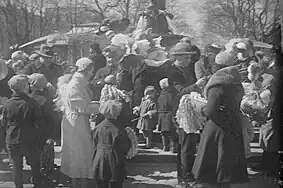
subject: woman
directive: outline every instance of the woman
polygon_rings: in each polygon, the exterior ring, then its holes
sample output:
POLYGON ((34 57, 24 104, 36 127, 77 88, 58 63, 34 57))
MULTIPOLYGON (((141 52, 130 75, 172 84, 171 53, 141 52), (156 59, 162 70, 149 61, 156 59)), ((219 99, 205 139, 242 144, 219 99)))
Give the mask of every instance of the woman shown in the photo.
POLYGON ((206 48, 204 54, 203 54, 198 62, 196 62, 195 67, 196 78, 199 80, 201 78, 205 77, 209 78, 213 73, 212 68, 214 66, 215 60, 216 55, 220 53, 221 49, 221 47, 215 44, 209 44, 205 46, 207 47, 206 48))
POLYGON ((207 98, 207 103, 204 107, 199 106, 199 112, 206 116, 208 120, 203 130, 198 152, 194 164, 192 172, 197 180, 202 183, 207 183, 214 186, 224 188, 228 187, 232 184, 237 184, 247 182, 248 178, 245 159, 241 125, 240 122, 240 103, 244 94, 244 90, 241 84, 241 77, 236 67, 230 66, 217 71, 211 78, 207 85, 206 85, 204 93, 207 98))
POLYGON ((94 66, 92 61, 87 58, 81 58, 76 62, 77 70, 73 76, 67 86, 66 90, 62 99, 63 105, 63 113, 64 113, 62 122, 63 132, 63 138, 62 159, 61 172, 72 178, 73 187, 77 187, 80 183, 82 188, 88 188, 88 182, 87 178, 91 178, 89 171, 89 169, 92 163, 92 156, 94 147, 91 138, 90 125, 89 118, 91 113, 88 108, 88 105, 92 98, 92 93, 89 87, 89 80, 93 74, 93 70, 94 66))
POLYGON ((121 124, 118 118, 121 112, 123 104, 118 101, 112 100, 108 100, 101 104, 99 110, 101 114, 105 117, 105 120, 98 125, 94 130, 94 136, 93 136, 95 152, 94 151, 93 163, 91 168, 92 176, 95 180, 97 188, 123 188, 123 182, 126 178, 125 157, 131 146, 131 142, 124 128, 123 124, 121 124))

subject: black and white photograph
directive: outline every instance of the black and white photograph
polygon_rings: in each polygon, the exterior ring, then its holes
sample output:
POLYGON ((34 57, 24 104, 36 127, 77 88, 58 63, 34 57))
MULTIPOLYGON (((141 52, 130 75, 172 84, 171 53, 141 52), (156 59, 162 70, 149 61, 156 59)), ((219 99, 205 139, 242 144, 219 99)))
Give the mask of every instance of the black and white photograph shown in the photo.
POLYGON ((283 187, 283 107, 282 103, 283 37, 283 0, 0 0, 0 188, 278 188, 283 187))

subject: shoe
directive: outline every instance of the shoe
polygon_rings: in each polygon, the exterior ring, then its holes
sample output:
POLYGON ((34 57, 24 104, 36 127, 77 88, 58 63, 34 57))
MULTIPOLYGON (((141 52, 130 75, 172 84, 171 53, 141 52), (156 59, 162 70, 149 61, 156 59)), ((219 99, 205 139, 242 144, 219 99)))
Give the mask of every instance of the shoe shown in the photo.
POLYGON ((187 187, 190 188, 204 188, 204 185, 201 184, 196 182, 189 182, 187 187))

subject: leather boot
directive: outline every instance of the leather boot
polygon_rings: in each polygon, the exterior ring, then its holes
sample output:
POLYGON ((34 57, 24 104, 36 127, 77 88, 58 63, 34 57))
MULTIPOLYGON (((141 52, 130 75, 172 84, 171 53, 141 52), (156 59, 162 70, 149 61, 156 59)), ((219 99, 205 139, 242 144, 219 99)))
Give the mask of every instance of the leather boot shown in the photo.
POLYGON ((169 151, 168 138, 166 136, 162 135, 162 139, 163 151, 169 151))

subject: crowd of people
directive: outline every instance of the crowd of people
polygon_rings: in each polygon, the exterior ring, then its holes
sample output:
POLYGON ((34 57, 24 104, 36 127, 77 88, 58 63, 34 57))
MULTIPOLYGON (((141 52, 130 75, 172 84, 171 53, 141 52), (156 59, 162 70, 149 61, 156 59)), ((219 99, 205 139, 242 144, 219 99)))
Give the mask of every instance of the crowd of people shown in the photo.
POLYGON ((93 179, 97 188, 121 188, 127 176, 125 167, 127 154, 136 142, 137 136, 130 136, 128 130, 133 130, 134 135, 142 133, 147 148, 153 148, 152 138, 154 129, 160 131, 162 138, 162 149, 167 152, 177 153, 178 183, 185 187, 202 187, 204 183, 223 188, 235 184, 248 182, 247 161, 249 150, 248 146, 252 136, 254 126, 262 126, 260 141, 264 152, 261 167, 271 176, 279 176, 279 143, 280 129, 275 104, 277 100, 278 69, 262 51, 255 52, 253 44, 250 39, 240 39, 232 44, 230 48, 214 44, 207 44, 203 52, 186 37, 181 40, 167 53, 160 43, 161 38, 155 38, 147 31, 134 37, 120 33, 111 37, 111 44, 102 50, 96 42, 90 46, 90 56, 77 59, 76 64, 63 71, 61 67, 53 61, 52 48, 43 48, 29 56, 21 51, 14 52, 8 61, 1 60, 0 90, 2 114, 2 135, 6 135, 6 140, 1 140, 1 149, 7 150, 12 167, 14 180, 17 188, 23 188, 22 169, 22 157, 26 156, 27 164, 31 165, 32 181, 37 188, 42 187, 42 170, 52 170, 54 153, 53 148, 54 142, 58 142, 62 139, 62 151, 61 172, 72 178, 73 187, 87 188, 91 186, 93 179), (202 102, 196 102, 193 93, 197 93, 202 102), (199 119, 195 120, 195 116, 189 114, 196 114, 199 119), (96 127, 91 128, 91 121, 96 127))

